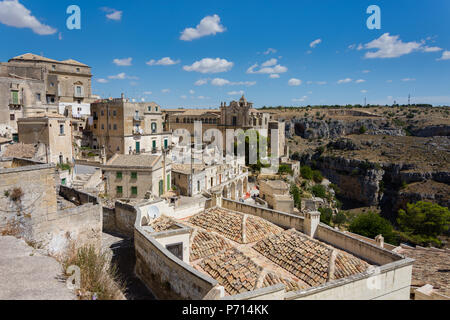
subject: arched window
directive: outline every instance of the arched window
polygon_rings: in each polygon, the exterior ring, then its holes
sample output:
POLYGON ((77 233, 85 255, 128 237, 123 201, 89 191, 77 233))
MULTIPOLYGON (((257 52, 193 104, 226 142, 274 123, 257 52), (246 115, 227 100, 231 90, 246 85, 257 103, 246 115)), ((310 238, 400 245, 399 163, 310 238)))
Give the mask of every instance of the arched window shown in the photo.
POLYGON ((176 118, 176 123, 179 123, 179 118, 176 118))
POLYGON ((156 133, 157 131, 157 123, 153 122, 151 125, 151 127, 152 133, 156 133))

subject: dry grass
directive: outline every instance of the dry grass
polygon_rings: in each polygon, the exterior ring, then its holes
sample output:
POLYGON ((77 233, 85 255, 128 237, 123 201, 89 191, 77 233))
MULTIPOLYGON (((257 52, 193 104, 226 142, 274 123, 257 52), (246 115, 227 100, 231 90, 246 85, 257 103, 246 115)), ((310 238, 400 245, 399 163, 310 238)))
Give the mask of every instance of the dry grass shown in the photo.
POLYGON ((3 236, 11 236, 18 237, 21 233, 21 229, 20 224, 17 220, 11 221, 12 220, 8 221, 4 228, 3 227, 0 231, 0 234, 3 236))
POLYGON ((61 262, 64 269, 64 273, 67 277, 66 271, 68 267, 74 265, 79 267, 81 271, 81 287, 77 293, 80 300, 124 300, 125 285, 119 276, 115 265, 111 265, 106 252, 100 252, 92 246, 87 246, 76 249, 73 242, 61 262))

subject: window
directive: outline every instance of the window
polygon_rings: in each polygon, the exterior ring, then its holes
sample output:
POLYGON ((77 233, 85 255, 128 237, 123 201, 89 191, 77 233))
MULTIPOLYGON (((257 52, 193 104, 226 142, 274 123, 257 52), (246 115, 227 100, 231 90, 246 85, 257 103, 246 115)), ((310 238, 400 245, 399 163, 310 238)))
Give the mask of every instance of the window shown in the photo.
POLYGON ((197 191, 200 192, 200 181, 197 181, 197 191))
POLYGON ((137 179, 138 173, 136 172, 131 172, 131 179, 137 179))
POLYGON ((157 129, 157 125, 154 121, 151 125, 151 127, 152 133, 156 133, 157 129))
POLYGON ((123 194, 123 187, 121 186, 117 186, 116 189, 116 193, 119 194, 123 194))
POLYGON ((168 141, 166 138, 164 141, 164 149, 168 149, 168 141))
POLYGON ((61 181, 61 185, 65 186, 67 181, 66 177, 65 179, 64 177, 61 181))
POLYGON ((52 81, 50 84, 50 87, 54 87, 55 85, 52 81))
POLYGON ((162 196, 164 192, 163 183, 164 183, 163 180, 160 180, 159 183, 159 196, 162 196))
POLYGON ((15 114, 10 114, 10 120, 13 121, 15 120, 15 114))
POLYGON ((79 72, 80 72, 80 68, 76 68, 76 71, 79 72))
POLYGON ((176 257, 181 260, 183 260, 183 243, 176 243, 178 244, 174 244, 168 245, 167 244, 166 249, 176 257))
POLYGON ((150 106, 148 106, 148 112, 151 112, 152 111, 152 107, 150 106))
POLYGON ((120 151, 120 147, 117 147, 117 151, 120 151))
POLYGON ((62 124, 59 126, 60 130, 60 135, 64 135, 64 125, 62 124))
POLYGON ((104 130, 104 124, 102 124, 101 127, 102 130, 104 130))
POLYGON ((118 179, 122 179, 122 172, 116 172, 116 178, 118 179))
POLYGON ((158 107, 155 107, 155 112, 158 112, 158 107))
POLYGON ((42 94, 38 93, 36 95, 36 99, 39 103, 41 100, 41 95, 42 94))
POLYGON ((235 126, 237 125, 237 117, 234 116, 232 119, 232 125, 235 126))
POLYGON ((113 112, 113 113, 114 118, 117 114, 117 111, 115 109, 113 112))
POLYGON ((75 90, 76 94, 77 97, 81 96, 82 92, 82 87, 80 86, 76 86, 75 90))
POLYGON ((16 105, 19 104, 19 92, 17 91, 13 91, 12 90, 11 95, 12 104, 16 105))
POLYGON ((104 116, 104 110, 101 110, 101 116, 104 116))
POLYGON ((94 124, 94 129, 97 129, 97 124, 94 124))
POLYGON ((152 141, 152 147, 155 151, 156 149, 156 141, 154 141, 156 140, 152 141))
POLYGON ((138 188, 134 186, 132 188, 131 186, 131 191, 132 195, 138 195, 138 188))
POLYGON ((114 124, 113 127, 114 130, 117 130, 117 124, 114 124))
POLYGON ((52 70, 56 70, 56 65, 52 65, 52 70))

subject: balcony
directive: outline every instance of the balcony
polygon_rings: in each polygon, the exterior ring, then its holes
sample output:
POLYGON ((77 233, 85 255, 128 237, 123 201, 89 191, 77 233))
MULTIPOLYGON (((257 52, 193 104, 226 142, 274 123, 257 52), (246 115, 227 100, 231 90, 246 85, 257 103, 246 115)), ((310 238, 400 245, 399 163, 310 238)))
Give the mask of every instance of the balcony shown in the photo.
POLYGON ((9 102, 10 110, 11 108, 15 109, 17 108, 21 109, 19 108, 24 105, 23 98, 17 99, 11 99, 10 97, 9 102))
POLYGON ((142 128, 134 128, 133 131, 133 135, 143 135, 144 133, 142 128))
POLYGON ((82 92, 76 92, 75 90, 74 94, 74 98, 84 98, 84 93, 82 92))
POLYGON ((144 116, 140 116, 136 115, 134 116, 133 117, 133 121, 138 122, 144 121, 144 116))

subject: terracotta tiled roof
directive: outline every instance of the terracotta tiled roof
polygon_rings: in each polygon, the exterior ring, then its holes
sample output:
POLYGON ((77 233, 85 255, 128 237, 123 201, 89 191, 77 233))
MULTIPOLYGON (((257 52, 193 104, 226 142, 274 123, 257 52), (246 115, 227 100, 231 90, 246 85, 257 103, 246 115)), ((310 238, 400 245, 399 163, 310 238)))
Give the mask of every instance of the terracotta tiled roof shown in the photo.
POLYGON ((15 157, 20 158, 25 158, 30 159, 34 157, 36 152, 36 148, 34 145, 30 144, 17 143, 9 146, 6 149, 3 153, 3 157, 7 158, 11 158, 15 157))
POLYGON ((431 248, 423 248, 419 247, 415 248, 410 248, 403 246, 395 252, 406 256, 415 260, 413 265, 412 280, 411 286, 415 286, 420 287, 426 284, 430 284, 440 293, 450 297, 450 250, 448 249, 443 250, 431 248))
POLYGON ((132 167, 136 167, 149 168, 153 167, 161 156, 157 155, 146 155, 148 154, 133 155, 117 154, 111 158, 107 163, 107 165, 113 166, 132 167))
POLYGON ((199 267, 219 282, 219 284, 223 286, 228 295, 232 295, 247 292, 255 289, 262 268, 258 266, 247 257, 237 250, 233 248, 207 259, 203 260, 199 267))
POLYGON ((208 210, 203 213, 194 216, 189 219, 189 222, 206 230, 217 232, 227 238, 239 243, 250 243, 258 241, 270 235, 282 232, 282 229, 267 221, 261 218, 253 216, 245 216, 245 215, 220 208, 215 207, 208 210))
POLYGON ((283 278, 278 275, 274 273, 269 273, 265 275, 262 285, 262 288, 276 285, 280 283, 284 284, 286 287, 286 291, 297 291, 299 290, 308 288, 307 286, 303 285, 302 286, 299 282, 283 278))
POLYGON ((335 260, 335 268, 334 275, 329 275, 330 261, 332 257, 333 248, 319 241, 309 238, 294 230, 290 230, 281 234, 269 237, 257 243, 253 248, 254 249, 304 282, 311 286, 318 286, 330 280, 342 278, 365 271, 369 265, 365 262, 344 252, 337 252, 335 260))
POLYGON ((172 219, 163 215, 152 221, 149 225, 154 231, 155 232, 160 232, 173 229, 176 228, 180 228, 176 226, 176 222, 172 219))
POLYGON ((192 236, 193 237, 190 249, 190 261, 193 261, 210 256, 219 252, 220 251, 232 248, 232 245, 228 242, 222 237, 215 234, 206 232, 201 230, 197 230, 192 236))

